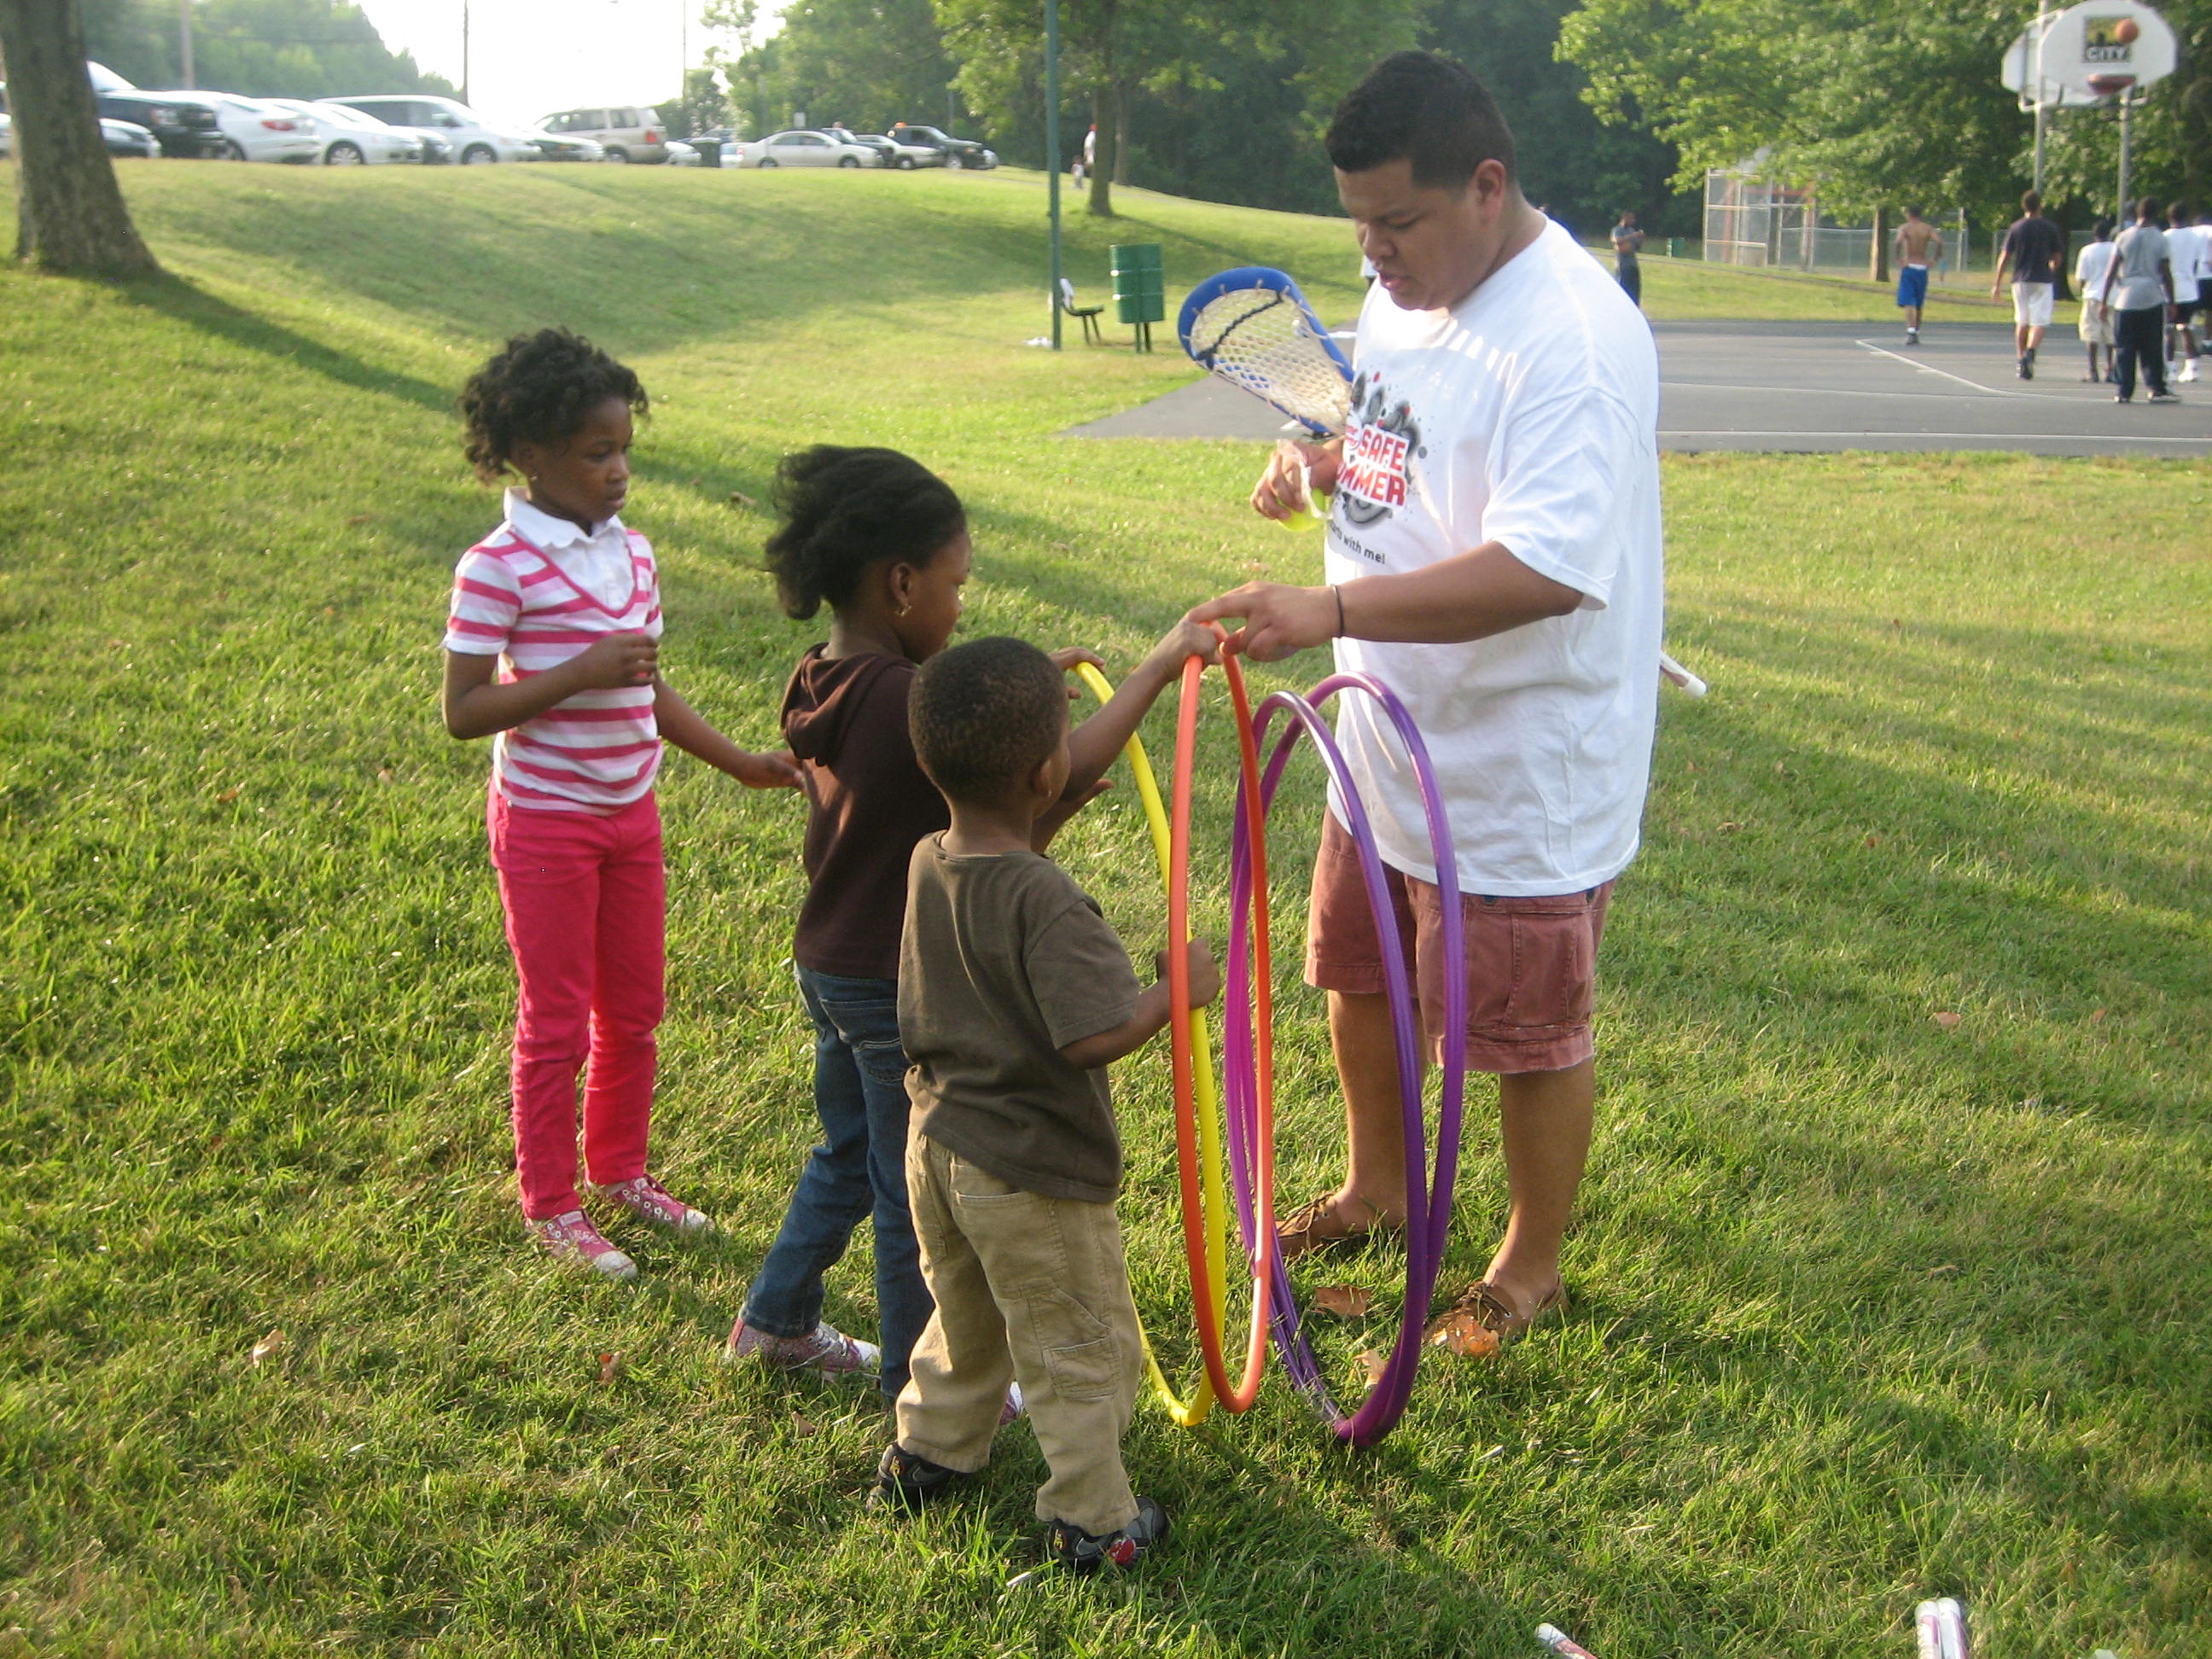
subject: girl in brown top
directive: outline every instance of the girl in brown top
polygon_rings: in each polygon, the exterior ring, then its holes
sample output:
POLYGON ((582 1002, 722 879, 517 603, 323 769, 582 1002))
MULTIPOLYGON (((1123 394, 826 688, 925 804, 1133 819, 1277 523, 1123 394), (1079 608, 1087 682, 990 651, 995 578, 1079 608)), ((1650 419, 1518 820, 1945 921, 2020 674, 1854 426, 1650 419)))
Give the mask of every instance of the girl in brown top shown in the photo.
MULTIPOLYGON (((887 1401, 907 1382, 908 1354, 933 1308, 921 1272, 903 1175, 908 1106, 897 1020, 896 981, 909 862, 916 842, 950 826, 947 805, 917 764, 908 723, 908 696, 919 665, 943 650, 958 623, 973 551, 963 507, 951 488, 912 458, 889 449, 818 446, 786 458, 773 496, 781 523, 765 549, 786 614, 803 621, 830 607, 830 638, 803 653, 783 697, 781 731, 801 765, 810 810, 802 855, 808 882, 792 951, 800 994, 815 1030, 814 1094, 823 1139, 809 1153, 780 1227, 728 1340, 729 1357, 831 1374, 876 1373, 887 1401), (843 1334, 822 1319, 824 1273, 842 1255, 855 1226, 872 1216, 880 1347, 843 1334)), ((1039 821, 1038 849, 1098 788, 1111 760, 1194 647, 1180 627, 1146 658, 1110 702, 1070 735, 1074 764, 1059 810, 1039 821)), ((1051 653, 1060 669, 1099 658, 1076 647, 1051 653)))

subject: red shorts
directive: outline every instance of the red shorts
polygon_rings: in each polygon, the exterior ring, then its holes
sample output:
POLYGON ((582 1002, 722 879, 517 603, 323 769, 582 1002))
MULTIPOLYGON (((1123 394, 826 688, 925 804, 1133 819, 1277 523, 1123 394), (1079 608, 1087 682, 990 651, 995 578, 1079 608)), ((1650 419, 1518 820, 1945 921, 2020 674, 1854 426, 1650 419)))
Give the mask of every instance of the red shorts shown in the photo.
MULTIPOLYGON (((1490 897, 1462 894, 1468 998, 1468 1054, 1470 1068, 1496 1074, 1565 1070, 1591 1058, 1595 962, 1613 882, 1584 891, 1556 896, 1490 897)), ((1381 994, 1385 988, 1381 947, 1354 842, 1331 812, 1328 814, 1311 887, 1305 980, 1317 988, 1354 994, 1381 994)), ((1443 1007, 1441 907, 1437 886, 1386 866, 1385 873, 1408 971, 1425 1014, 1443 1007)), ((1424 1030, 1434 1055, 1439 1034, 1424 1030)))

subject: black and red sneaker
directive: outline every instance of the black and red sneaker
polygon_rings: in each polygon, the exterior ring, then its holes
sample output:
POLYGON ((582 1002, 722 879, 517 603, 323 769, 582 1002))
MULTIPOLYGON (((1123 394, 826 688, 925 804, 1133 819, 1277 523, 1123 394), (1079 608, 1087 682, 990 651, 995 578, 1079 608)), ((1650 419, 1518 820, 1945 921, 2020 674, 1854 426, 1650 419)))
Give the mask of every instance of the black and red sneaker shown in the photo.
POLYGON ((1064 1521, 1054 1521, 1052 1528, 1052 1552, 1060 1565, 1078 1574, 1094 1574, 1108 1565, 1123 1569, 1133 1565, 1150 1547, 1165 1539, 1170 1529, 1169 1517, 1159 1504, 1147 1498, 1138 1498, 1138 1516, 1123 1528, 1106 1534, 1091 1534, 1064 1521))

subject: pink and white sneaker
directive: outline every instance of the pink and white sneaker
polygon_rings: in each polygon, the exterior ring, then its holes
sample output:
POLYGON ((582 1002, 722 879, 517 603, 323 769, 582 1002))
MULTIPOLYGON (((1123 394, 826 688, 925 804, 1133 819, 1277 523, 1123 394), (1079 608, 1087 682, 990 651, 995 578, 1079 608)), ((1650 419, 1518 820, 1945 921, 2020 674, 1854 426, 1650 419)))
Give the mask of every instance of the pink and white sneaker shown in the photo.
POLYGON ((819 1322, 811 1334, 797 1337, 781 1337, 749 1327, 741 1317, 733 1328, 725 1346, 726 1364, 750 1358, 782 1370, 811 1371, 827 1376, 879 1375, 881 1354, 878 1346, 847 1336, 826 1322, 819 1322))
POLYGON ((634 1279, 639 1272, 634 1261, 608 1241, 580 1209, 548 1218, 531 1222, 530 1226, 555 1260, 580 1264, 610 1279, 625 1281, 634 1279))
POLYGON ((711 1231, 714 1224, 708 1216, 675 1199, 654 1177, 641 1174, 625 1182, 593 1185, 593 1192, 621 1206, 633 1215, 653 1224, 669 1228, 683 1235, 711 1231))

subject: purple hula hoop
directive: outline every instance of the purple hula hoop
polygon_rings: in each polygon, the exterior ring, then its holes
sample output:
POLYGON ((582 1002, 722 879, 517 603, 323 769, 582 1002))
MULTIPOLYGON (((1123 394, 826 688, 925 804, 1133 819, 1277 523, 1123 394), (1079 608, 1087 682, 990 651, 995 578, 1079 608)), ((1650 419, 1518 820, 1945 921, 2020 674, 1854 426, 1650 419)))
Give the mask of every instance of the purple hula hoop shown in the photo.
POLYGON ((1253 717, 1255 747, 1279 708, 1292 718, 1265 765, 1260 790, 1261 823, 1250 823, 1243 792, 1238 792, 1232 833, 1231 931, 1224 1011, 1224 1114, 1236 1210, 1248 1253, 1257 1250, 1260 1228, 1273 1220, 1257 1214, 1252 1170, 1257 1151, 1257 1065, 1249 956, 1254 836, 1262 836, 1282 774, 1299 737, 1310 734, 1342 802, 1378 931, 1399 1067, 1407 1173, 1407 1285, 1401 1327, 1384 1370, 1358 1413, 1347 1416, 1334 1404, 1306 1338, 1286 1269, 1278 1255, 1273 1265, 1273 1334, 1286 1372, 1345 1441, 1358 1447, 1375 1444, 1398 1422, 1411 1396, 1420 1342, 1446 1244, 1462 1127, 1466 1070, 1466 986, 1463 974, 1447 972, 1436 1165, 1430 1180, 1414 999, 1383 867, 1370 819, 1340 749, 1316 707, 1345 690, 1373 698, 1398 731, 1420 788, 1437 872, 1445 962, 1464 962, 1463 924, 1449 823, 1425 744, 1404 704, 1381 683, 1363 673, 1339 673, 1317 683, 1308 697, 1279 691, 1265 699, 1253 717))

